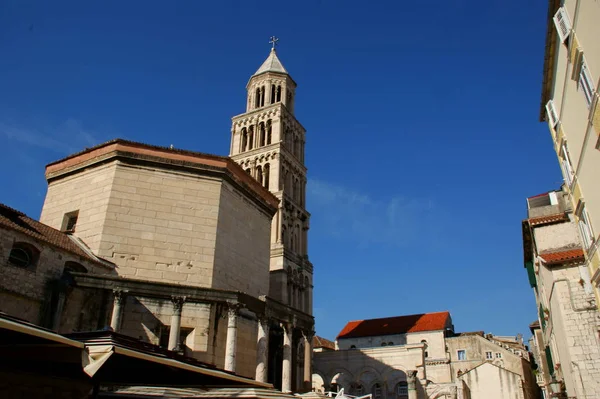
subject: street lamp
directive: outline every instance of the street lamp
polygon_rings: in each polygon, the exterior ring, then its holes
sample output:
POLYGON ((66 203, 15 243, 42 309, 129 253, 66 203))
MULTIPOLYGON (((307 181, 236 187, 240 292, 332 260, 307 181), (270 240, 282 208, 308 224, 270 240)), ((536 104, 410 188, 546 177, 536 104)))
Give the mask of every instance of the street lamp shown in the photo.
POLYGON ((549 384, 551 392, 551 397, 554 398, 563 398, 562 385, 562 384, 559 380, 558 382, 554 376, 552 380, 549 384))

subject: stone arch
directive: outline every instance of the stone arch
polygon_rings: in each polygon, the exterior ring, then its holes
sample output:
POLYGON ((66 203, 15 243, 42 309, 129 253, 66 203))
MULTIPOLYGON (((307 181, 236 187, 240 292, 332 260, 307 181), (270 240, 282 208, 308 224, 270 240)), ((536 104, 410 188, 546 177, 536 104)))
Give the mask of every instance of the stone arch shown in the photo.
POLYGON ((457 392, 455 385, 447 385, 445 386, 434 386, 433 392, 428 393, 428 399, 456 399, 457 392))
POLYGON ((403 381, 407 381, 407 375, 406 370, 398 367, 394 367, 396 368, 391 368, 382 374, 382 380, 385 381, 389 389, 393 389, 399 382, 403 381))
POLYGON ((369 366, 365 366, 358 372, 355 381, 362 383, 366 390, 369 390, 374 383, 378 381, 380 382, 383 381, 381 374, 374 368, 369 366))
POLYGON ((337 384, 338 390, 343 388, 345 392, 348 392, 353 381, 354 381, 354 375, 347 370, 343 368, 336 368, 329 373, 330 378, 325 379, 326 383, 328 380, 329 387, 332 391, 334 386, 333 384, 337 384))
POLYGON ((312 391, 320 393, 323 393, 329 391, 329 384, 326 384, 326 379, 323 374, 319 371, 315 370, 313 370, 312 379, 312 391))

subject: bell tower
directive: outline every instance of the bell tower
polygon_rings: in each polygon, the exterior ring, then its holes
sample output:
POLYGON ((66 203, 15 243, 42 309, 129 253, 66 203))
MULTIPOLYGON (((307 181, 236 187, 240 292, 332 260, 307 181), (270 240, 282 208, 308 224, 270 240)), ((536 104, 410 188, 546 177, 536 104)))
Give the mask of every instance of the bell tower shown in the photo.
POLYGON ((305 128, 295 119, 294 110, 296 84, 278 58, 275 46, 278 39, 271 37, 273 46, 266 60, 250 78, 247 87, 246 112, 232 118, 230 157, 239 164, 253 177, 276 196, 280 200, 279 209, 272 221, 270 267, 270 297, 305 313, 312 314, 312 294, 313 268, 308 258, 307 236, 310 216, 305 207, 306 168, 304 164, 305 128))

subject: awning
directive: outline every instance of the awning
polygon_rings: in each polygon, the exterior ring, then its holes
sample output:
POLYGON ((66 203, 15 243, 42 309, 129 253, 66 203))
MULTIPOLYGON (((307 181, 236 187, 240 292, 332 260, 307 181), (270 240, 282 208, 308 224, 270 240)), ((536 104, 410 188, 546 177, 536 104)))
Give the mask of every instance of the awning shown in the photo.
POLYGON ((109 331, 102 331, 71 334, 67 337, 4 314, 0 312, 0 363, 2 367, 13 372, 37 373, 44 376, 54 376, 102 386, 118 385, 125 386, 143 385, 148 386, 179 386, 208 388, 221 387, 273 388, 271 384, 260 382, 218 369, 214 366, 205 364, 129 337, 109 331))

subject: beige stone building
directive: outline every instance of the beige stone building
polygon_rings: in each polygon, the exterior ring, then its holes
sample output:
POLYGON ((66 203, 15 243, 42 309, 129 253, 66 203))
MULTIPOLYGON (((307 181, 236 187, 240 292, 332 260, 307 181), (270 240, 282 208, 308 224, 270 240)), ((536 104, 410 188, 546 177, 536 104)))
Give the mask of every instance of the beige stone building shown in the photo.
POLYGON ((0 264, 8 278, 0 282, 0 310, 64 333, 93 330, 107 326, 121 333, 262 382, 270 382, 285 392, 310 390, 311 347, 314 325, 312 314, 312 267, 307 254, 308 214, 304 207, 306 171, 303 163, 305 131, 292 115, 296 85, 282 65, 273 49, 265 62, 248 82, 248 112, 233 119, 231 158, 116 139, 47 165, 48 190, 39 222, 6 207, 0 208, 0 264))
POLYGON ((554 145, 564 177, 566 191, 580 235, 583 246, 585 261, 590 271, 598 300, 598 286, 600 282, 600 255, 598 248, 600 229, 600 189, 597 183, 600 169, 600 107, 598 100, 598 92, 600 73, 600 47, 596 44, 600 33, 600 5, 597 1, 577 0, 550 0, 549 3, 540 118, 548 123, 554 145))
POLYGON ((471 392, 484 392, 483 387, 505 393, 501 398, 536 398, 537 388, 531 370, 528 351, 520 339, 494 336, 480 332, 455 334, 450 314, 446 312, 430 313, 378 319, 352 321, 347 324, 337 337, 335 350, 327 349, 314 353, 313 391, 336 391, 343 388, 345 393, 357 396, 371 393, 374 399, 391 399, 444 398, 475 399, 483 396, 471 392), (502 374, 510 377, 485 380, 477 379, 489 374, 494 375, 502 374), (490 364, 496 372, 490 372, 486 364, 490 364))
POLYGON ((563 189, 528 198, 528 217, 523 223, 524 262, 538 307, 538 323, 532 324, 532 350, 539 366, 537 380, 547 398, 551 393, 551 382, 556 381, 563 384, 563 389, 569 397, 586 398, 600 398, 600 344, 598 336, 599 326, 598 311, 585 256, 585 248, 582 244, 577 218, 573 211, 569 188, 563 185, 563 189))

